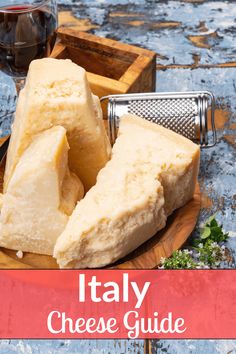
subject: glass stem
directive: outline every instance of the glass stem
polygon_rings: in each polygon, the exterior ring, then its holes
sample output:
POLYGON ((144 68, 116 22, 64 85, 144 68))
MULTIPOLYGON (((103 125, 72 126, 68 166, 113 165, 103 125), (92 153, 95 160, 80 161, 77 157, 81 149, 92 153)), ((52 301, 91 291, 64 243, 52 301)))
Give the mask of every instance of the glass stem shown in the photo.
POLYGON ((18 97, 21 90, 22 89, 24 88, 25 82, 25 78, 23 77, 13 77, 13 79, 15 84, 17 97, 18 97))

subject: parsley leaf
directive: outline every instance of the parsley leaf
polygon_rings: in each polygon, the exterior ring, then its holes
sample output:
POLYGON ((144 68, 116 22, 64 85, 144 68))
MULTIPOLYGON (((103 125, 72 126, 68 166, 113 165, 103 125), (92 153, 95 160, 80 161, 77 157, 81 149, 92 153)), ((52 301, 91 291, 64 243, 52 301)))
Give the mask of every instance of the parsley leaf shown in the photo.
POLYGON ((205 227, 201 230, 201 239, 205 239, 209 237, 211 235, 211 231, 210 227, 207 226, 205 227))

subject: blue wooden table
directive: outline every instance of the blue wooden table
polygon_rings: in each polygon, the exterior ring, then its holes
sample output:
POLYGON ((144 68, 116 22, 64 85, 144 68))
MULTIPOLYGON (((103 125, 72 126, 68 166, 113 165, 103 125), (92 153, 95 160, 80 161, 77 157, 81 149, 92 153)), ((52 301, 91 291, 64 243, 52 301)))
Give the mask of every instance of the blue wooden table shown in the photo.
MULTIPOLYGON (((228 245, 234 256, 236 248, 236 224, 235 220, 236 202, 236 43, 236 4, 235 0, 227 1, 184 0, 180 1, 130 0, 59 0, 60 14, 60 24, 64 26, 70 26, 102 36, 141 46, 157 52, 157 91, 209 90, 213 92, 217 101, 216 119, 219 141, 216 148, 202 151, 200 174, 200 182, 202 193, 202 207, 198 224, 217 211, 217 219, 223 223, 225 230, 229 232, 230 238, 228 245)), ((2 340, 0 344, 0 353, 52 354, 77 353, 89 354, 112 353, 123 353, 212 354, 231 354, 236 353, 236 341, 205 340, 199 341, 192 340, 158 341, 105 340, 29 341, 14 341, 2 340)))

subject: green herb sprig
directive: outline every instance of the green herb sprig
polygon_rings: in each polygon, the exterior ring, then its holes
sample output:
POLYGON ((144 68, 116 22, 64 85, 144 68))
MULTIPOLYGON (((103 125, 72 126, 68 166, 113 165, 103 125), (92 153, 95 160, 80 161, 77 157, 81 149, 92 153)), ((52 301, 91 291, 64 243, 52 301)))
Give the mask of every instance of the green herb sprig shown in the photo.
POLYGON ((206 220, 205 224, 200 230, 199 237, 195 238, 189 248, 190 249, 179 250, 175 251, 170 258, 161 258, 161 267, 158 268, 167 269, 202 269, 215 268, 219 267, 221 263, 227 261, 229 252, 224 243, 226 243, 228 239, 228 233, 223 232, 223 226, 218 224, 216 218, 215 214, 206 220))
POLYGON ((174 252, 170 258, 163 258, 161 259, 162 267, 165 269, 192 269, 196 268, 197 265, 192 256, 192 251, 190 251, 186 249, 182 250, 178 250, 174 252))
POLYGON ((228 239, 228 233, 224 233, 222 225, 219 225, 215 218, 215 213, 214 215, 208 218, 205 223, 204 227, 200 229, 200 240, 198 239, 195 240, 196 246, 197 244, 202 242, 205 246, 206 243, 213 242, 219 243, 226 242, 228 239))

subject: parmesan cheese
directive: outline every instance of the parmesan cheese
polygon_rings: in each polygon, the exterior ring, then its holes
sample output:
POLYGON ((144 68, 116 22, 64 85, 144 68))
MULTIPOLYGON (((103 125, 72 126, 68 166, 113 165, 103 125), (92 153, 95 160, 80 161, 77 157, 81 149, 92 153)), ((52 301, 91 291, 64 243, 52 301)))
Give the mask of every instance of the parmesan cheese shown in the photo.
POLYGON ((88 83, 85 70, 75 64, 70 60, 60 60, 48 58, 33 61, 30 65, 25 87, 21 92, 19 98, 8 151, 6 167, 4 179, 4 190, 6 190, 8 184, 19 160, 25 150, 29 145, 36 134, 54 126, 61 125, 67 130, 67 136, 70 147, 69 156, 69 168, 81 179, 87 191, 96 181, 96 177, 99 171, 109 159, 111 150, 109 141, 105 131, 101 117, 101 112, 100 103, 97 98, 92 96, 88 83))
POLYGON ((78 199, 83 198, 83 187, 78 177, 69 171, 67 162, 69 148, 66 136, 66 130, 60 126, 56 126, 36 136, 20 158, 13 173, 12 177, 3 196, 3 204, 1 212, 0 241, 0 246, 25 252, 31 252, 52 255, 54 246, 57 238, 65 228, 69 216, 72 212, 78 199))
POLYGON ((54 256, 61 268, 72 268, 101 267, 114 262, 131 252, 165 226, 168 215, 191 199, 193 195, 197 178, 199 163, 199 147, 187 139, 167 129, 135 116, 128 115, 121 118, 119 134, 112 151, 112 158, 99 173, 96 184, 77 205, 65 229, 57 241, 54 251, 54 256))

